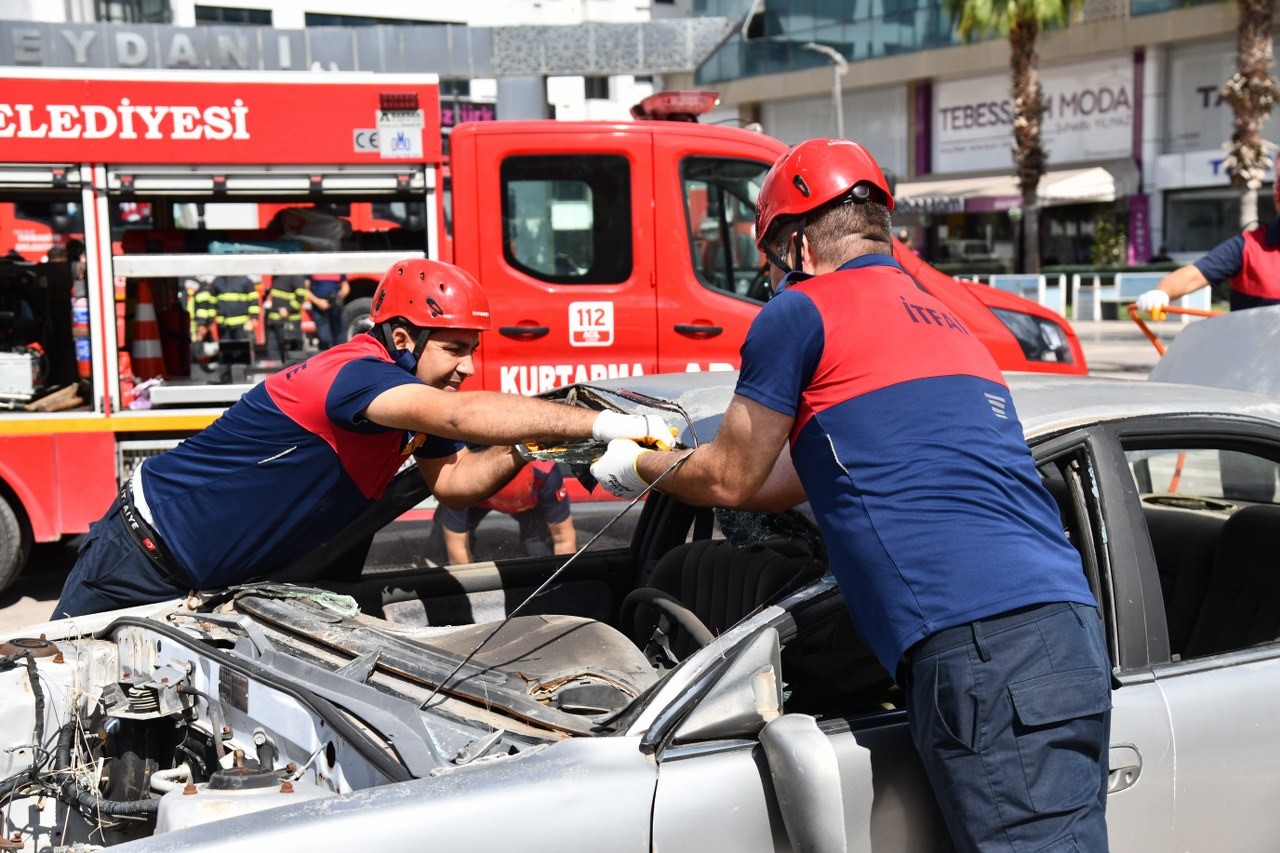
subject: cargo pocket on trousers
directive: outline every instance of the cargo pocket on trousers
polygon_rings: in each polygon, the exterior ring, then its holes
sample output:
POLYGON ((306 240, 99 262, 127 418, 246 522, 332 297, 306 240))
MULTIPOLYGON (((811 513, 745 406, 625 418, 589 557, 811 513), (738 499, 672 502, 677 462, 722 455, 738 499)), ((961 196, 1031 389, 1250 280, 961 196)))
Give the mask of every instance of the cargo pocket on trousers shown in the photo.
POLYGON ((1106 673, 1099 670, 1076 670, 1050 674, 1009 685, 1009 692, 1014 712, 1014 731, 1031 806, 1037 812, 1082 804, 1096 798, 1102 781, 1100 763, 1107 748, 1106 712, 1111 708, 1110 681, 1106 673))

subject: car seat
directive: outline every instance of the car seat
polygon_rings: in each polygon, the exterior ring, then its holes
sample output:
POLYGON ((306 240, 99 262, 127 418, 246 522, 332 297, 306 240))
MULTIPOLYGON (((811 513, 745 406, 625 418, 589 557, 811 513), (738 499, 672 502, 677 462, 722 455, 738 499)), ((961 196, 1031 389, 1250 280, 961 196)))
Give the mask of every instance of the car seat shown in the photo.
POLYGON ((632 591, 621 604, 620 627, 657 662, 681 660, 784 591, 793 589, 824 574, 825 564, 811 556, 804 547, 785 540, 766 540, 738 547, 723 539, 706 539, 678 545, 662 557, 654 567, 646 585, 632 591))
POLYGON ((1223 524, 1214 555, 1213 573, 1201 608, 1184 653, 1184 657, 1195 657, 1220 653, 1280 639, 1280 550, 1280 506, 1254 505, 1239 509, 1223 524))

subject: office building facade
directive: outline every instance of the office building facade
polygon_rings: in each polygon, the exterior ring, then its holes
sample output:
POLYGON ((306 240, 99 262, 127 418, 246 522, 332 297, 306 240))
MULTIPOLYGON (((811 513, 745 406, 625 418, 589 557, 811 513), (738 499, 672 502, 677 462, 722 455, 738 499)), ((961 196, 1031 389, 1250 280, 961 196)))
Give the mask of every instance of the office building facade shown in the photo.
MULTIPOLYGON (((963 45, 955 35, 940 0, 692 0, 696 15, 749 14, 743 25, 695 74, 679 83, 720 90, 723 104, 787 141, 835 133, 842 118, 845 135, 867 144, 884 166, 898 176, 898 223, 911 228, 917 243, 939 261, 1011 264, 1022 203, 1013 173, 1009 49, 1003 38, 963 45), (848 64, 842 75, 832 49, 848 64)), ((1047 265, 1086 265, 1096 260, 1099 239, 1123 238, 1124 261, 1140 264, 1163 247, 1177 260, 1190 260, 1240 228, 1240 192, 1231 188, 1223 164, 1233 116, 1217 91, 1235 70, 1236 5, 1218 2, 1189 4, 1173 0, 1091 0, 1078 8, 1070 25, 1042 32, 1038 48, 1047 111, 1042 129, 1050 166, 1040 185, 1042 260, 1047 265)), ((1275 216, 1270 184, 1259 193, 1259 214, 1264 221, 1275 216)), ((1272 115, 1263 137, 1280 142, 1280 118, 1272 115)))

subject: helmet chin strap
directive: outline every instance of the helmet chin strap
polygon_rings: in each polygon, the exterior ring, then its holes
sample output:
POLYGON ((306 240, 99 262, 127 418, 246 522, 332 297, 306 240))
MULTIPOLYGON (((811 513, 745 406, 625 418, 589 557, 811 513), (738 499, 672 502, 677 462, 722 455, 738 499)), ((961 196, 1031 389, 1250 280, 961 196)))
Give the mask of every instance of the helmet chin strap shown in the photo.
POLYGON ((774 248, 771 242, 766 239, 763 243, 763 250, 770 263, 780 269, 786 275, 803 269, 802 243, 804 234, 804 220, 800 219, 796 230, 789 239, 792 256, 792 260, 790 264, 780 256, 774 248))
POLYGON ((407 324, 403 326, 393 321, 379 324, 376 337, 383 345, 394 362, 400 367, 410 373, 416 372, 416 368, 430 336, 432 330, 427 328, 421 329, 414 340, 414 347, 412 351, 396 347, 394 339, 394 332, 396 328, 407 328, 407 324))
POLYGON ((768 240, 763 241, 763 250, 769 261, 786 275, 803 269, 802 245, 806 221, 806 217, 838 205, 847 204, 861 204, 870 200, 874 189, 866 182, 859 182, 840 197, 822 207, 798 217, 798 226, 791 239, 792 260, 790 264, 781 258, 768 240))
POLYGON ((784 274, 789 273, 793 271, 787 262, 780 257, 770 243, 766 241, 763 245, 763 250, 767 258, 772 265, 782 270, 784 274))

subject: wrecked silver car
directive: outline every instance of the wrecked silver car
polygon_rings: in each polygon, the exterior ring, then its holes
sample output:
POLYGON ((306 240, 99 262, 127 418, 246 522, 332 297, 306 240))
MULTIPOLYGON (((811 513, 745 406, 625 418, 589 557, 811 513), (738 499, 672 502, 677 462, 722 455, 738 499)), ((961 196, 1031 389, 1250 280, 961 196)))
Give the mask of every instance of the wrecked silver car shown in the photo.
MULTIPOLYGON (((654 492, 642 503, 630 545, 563 556, 386 571, 317 586, 261 585, 208 593, 195 599, 31 627, 0 645, 0 806, 5 849, 278 850, 352 843, 373 849, 508 850, 949 850, 949 842, 909 738, 898 690, 862 644, 826 568, 822 541, 802 508, 778 515, 697 510, 654 492)), ((1280 833, 1276 768, 1280 755, 1280 502, 1280 400, 1248 393, 1151 382, 1015 374, 1010 384, 1045 484, 1061 508, 1064 534, 1079 551, 1104 617, 1114 674, 1109 825, 1114 850, 1272 850, 1280 833)), ((685 444, 711 437, 733 389, 733 373, 641 377, 552 393, 569 404, 660 412, 683 423, 685 444)), ((415 499, 413 477, 400 479, 388 502, 309 560, 335 561, 415 499)), ((575 466, 593 450, 570 447, 545 451, 575 466)))

